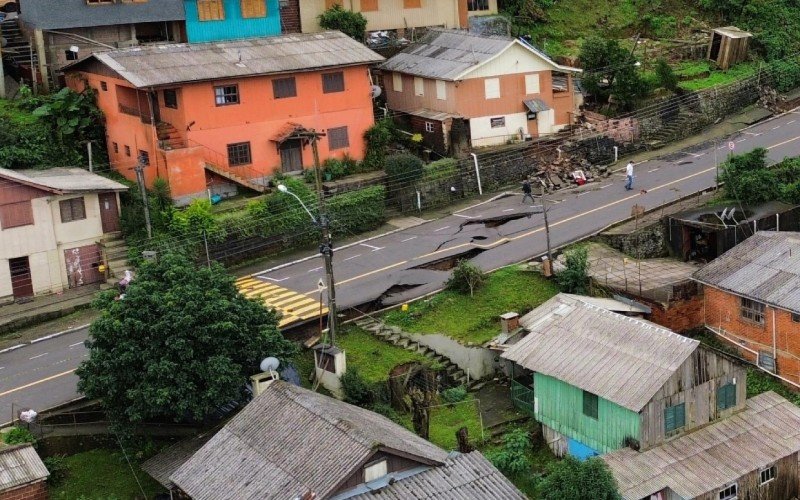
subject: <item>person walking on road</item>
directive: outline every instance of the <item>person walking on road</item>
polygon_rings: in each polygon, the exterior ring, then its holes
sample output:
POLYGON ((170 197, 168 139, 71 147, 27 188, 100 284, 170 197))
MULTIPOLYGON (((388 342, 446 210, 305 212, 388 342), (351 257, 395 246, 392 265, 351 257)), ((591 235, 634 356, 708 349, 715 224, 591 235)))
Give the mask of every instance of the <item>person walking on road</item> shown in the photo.
POLYGON ((528 179, 525 179, 522 184, 522 190, 524 194, 522 200, 522 204, 524 204, 526 199, 530 199, 531 203, 534 204, 534 199, 532 193, 531 185, 528 179))
POLYGON ((628 190, 632 190, 634 174, 633 173, 633 163, 629 161, 626 167, 626 178, 625 189, 628 190))

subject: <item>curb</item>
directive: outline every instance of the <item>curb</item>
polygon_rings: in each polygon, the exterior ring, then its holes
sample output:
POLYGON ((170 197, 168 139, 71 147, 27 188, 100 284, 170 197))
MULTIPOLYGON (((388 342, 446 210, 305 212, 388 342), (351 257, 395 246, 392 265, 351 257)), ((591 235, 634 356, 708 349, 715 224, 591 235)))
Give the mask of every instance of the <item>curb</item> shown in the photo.
POLYGON ((12 351, 21 348, 28 344, 18 344, 11 347, 0 350, 0 354, 12 351))
POLYGON ((0 354, 12 351, 26 346, 31 345, 54 338, 71 333, 90 326, 90 324, 85 324, 68 329, 41 337, 34 339, 24 343, 19 344, 0 350, 0 354))

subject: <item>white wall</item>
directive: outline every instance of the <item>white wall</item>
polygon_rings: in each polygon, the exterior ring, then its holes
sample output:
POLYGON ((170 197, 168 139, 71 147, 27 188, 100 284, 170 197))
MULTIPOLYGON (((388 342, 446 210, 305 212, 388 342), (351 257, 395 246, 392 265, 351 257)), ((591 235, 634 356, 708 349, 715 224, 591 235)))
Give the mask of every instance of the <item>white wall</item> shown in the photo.
POLYGON ((505 75, 524 73, 533 73, 554 70, 553 66, 536 54, 517 43, 515 43, 495 57, 472 71, 464 75, 462 79, 467 79, 493 77, 505 75))
POLYGON ((504 115, 491 115, 469 119, 470 127, 471 139, 473 147, 479 147, 502 144, 506 143, 513 135, 519 138, 519 130, 522 129, 524 134, 528 134, 528 122, 526 113, 516 113, 504 115), (505 127, 491 128, 491 118, 505 117, 505 127))
MULTIPOLYGON (((548 110, 537 113, 537 121, 538 133, 541 137, 558 131, 554 129, 555 112, 552 108, 548 110)), ((560 128, 562 128, 566 125, 564 125, 560 128)))

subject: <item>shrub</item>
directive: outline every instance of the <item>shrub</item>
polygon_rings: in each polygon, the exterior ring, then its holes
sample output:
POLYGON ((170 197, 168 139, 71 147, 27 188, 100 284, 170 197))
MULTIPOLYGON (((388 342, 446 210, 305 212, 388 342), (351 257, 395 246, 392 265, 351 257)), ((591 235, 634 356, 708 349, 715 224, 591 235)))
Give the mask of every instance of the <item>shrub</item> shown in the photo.
POLYGON ((464 401, 467 397, 468 393, 466 387, 462 386, 458 386, 447 389, 441 392, 440 396, 443 401, 450 404, 457 403, 464 401))
POLYGON ((386 158, 385 169, 387 176, 387 183, 391 194, 395 195, 403 188, 412 184, 421 178, 424 173, 424 164, 419 158, 411 154, 405 153, 390 156, 386 158))
POLYGON ((775 89, 780 92, 786 92, 800 85, 800 62, 794 59, 788 60, 775 60, 769 64, 768 69, 772 77, 772 84, 775 89))
POLYGON ((343 393, 343 400, 348 403, 365 408, 373 405, 375 398, 374 392, 370 385, 359 373, 357 367, 350 367, 340 379, 343 393))
POLYGON ((586 247, 579 247, 567 252, 566 253, 566 265, 565 269, 555 275, 555 280, 562 292, 580 294, 587 294, 589 282, 588 269, 588 255, 586 247))
POLYGON ((445 158, 432 162, 425 166, 424 177, 426 181, 440 180, 454 177, 458 172, 458 161, 453 158, 445 158))
POLYGON ((4 434, 3 439, 6 444, 13 445, 26 443, 30 443, 35 446, 37 442, 36 437, 28 429, 20 427, 13 427, 10 431, 4 434))
POLYGON ((454 269, 450 278, 446 284, 446 288, 462 293, 470 292, 470 296, 474 296, 474 291, 485 283, 486 279, 485 273, 477 266, 467 260, 460 260, 454 269))
POLYGON ((531 462, 528 455, 531 445, 529 434, 525 429, 517 428, 506 433, 503 439, 503 445, 501 449, 495 452, 489 454, 489 460, 504 474, 510 476, 520 475, 530 471, 531 467, 531 462))
POLYGON ((562 500, 568 498, 574 500, 616 500, 621 498, 617 490, 616 482, 606 463, 600 458, 594 457, 582 462, 572 456, 568 456, 561 460, 549 464, 547 474, 539 484, 539 498, 546 500, 562 500))
POLYGON ((50 474, 46 482, 52 487, 56 487, 63 483, 63 482, 67 477, 69 473, 69 467, 65 455, 54 455, 43 459, 43 462, 50 474))
POLYGON ((676 91, 678 87, 678 78, 666 60, 662 59, 657 60, 655 71, 658 82, 660 86, 672 92, 676 91))
POLYGON ((386 193, 384 186, 374 186, 331 197, 327 202, 327 207, 331 223, 331 229, 337 233, 356 234, 378 228, 386 221, 385 206, 386 193))
POLYGON ((378 122, 367 130, 364 134, 364 138, 366 143, 366 150, 364 159, 360 165, 359 171, 370 171, 383 169, 386 156, 386 151, 389 145, 395 137, 395 128, 393 122, 389 119, 385 119, 378 122))
POLYGON ((211 203, 207 198, 194 199, 185 210, 179 211, 175 211, 169 224, 170 231, 173 236, 188 240, 202 241, 204 236, 213 241, 218 241, 223 239, 225 235, 220 229, 212 212, 211 203))
POLYGON ((326 30, 337 30, 358 41, 361 42, 365 39, 367 20, 360 12, 356 12, 344 9, 340 4, 335 4, 330 8, 318 16, 320 27, 326 30))
POLYGON ((335 180, 346 176, 351 173, 349 170, 349 165, 342 160, 334 158, 328 158, 322 165, 326 180, 335 180))

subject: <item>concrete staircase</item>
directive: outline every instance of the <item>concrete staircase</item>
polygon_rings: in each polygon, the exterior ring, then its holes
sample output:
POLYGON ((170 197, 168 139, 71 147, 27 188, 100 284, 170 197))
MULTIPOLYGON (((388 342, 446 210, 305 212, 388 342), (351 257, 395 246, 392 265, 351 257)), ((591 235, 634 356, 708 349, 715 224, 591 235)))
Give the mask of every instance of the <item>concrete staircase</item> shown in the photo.
POLYGON ((31 62, 31 57, 33 57, 33 63, 37 65, 38 59, 35 51, 31 54, 29 41, 24 37, 20 29, 16 18, 12 18, 0 22, 0 32, 7 43, 3 48, 3 57, 12 60, 17 64, 24 64, 29 65, 31 62))
MULTIPOLYGON (((264 177, 255 177, 251 178, 245 177, 236 173, 230 168, 215 162, 213 163, 206 160, 205 165, 206 169, 236 183, 263 194, 269 190, 267 183, 264 177)), ((242 167, 243 173, 246 173, 247 167, 242 167)))
POLYGON ((185 148, 186 147, 186 143, 180 133, 172 124, 165 122, 159 122, 156 126, 157 136, 159 143, 159 147, 164 150, 169 150, 185 148))
POLYGON ((110 278, 106 282, 113 285, 124 277, 124 270, 133 270, 128 261, 128 248, 120 232, 104 234, 99 243, 102 248, 102 254, 107 266, 110 278))
POLYGON ((687 131, 694 130, 695 123, 698 119, 696 114, 686 110, 681 109, 676 116, 667 122, 653 133, 647 137, 648 142, 659 146, 683 137, 687 135, 687 131))
POLYGON ((421 354, 432 361, 444 367, 444 371, 448 378, 456 385, 461 385, 467 387, 472 387, 479 382, 475 380, 470 380, 464 370, 460 368, 446 356, 434 350, 411 339, 408 334, 402 331, 399 327, 386 325, 377 320, 368 316, 355 321, 356 325, 380 339, 391 344, 409 351, 421 354))

